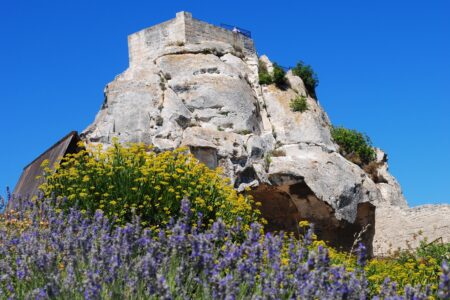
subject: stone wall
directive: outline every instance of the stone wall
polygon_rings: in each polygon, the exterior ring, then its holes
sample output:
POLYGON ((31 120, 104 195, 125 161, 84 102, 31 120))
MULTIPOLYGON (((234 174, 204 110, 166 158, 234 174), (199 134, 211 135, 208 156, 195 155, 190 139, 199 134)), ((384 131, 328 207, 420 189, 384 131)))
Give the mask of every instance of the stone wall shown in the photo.
POLYGON ((182 46, 185 44, 198 44, 206 42, 222 42, 233 46, 238 51, 240 50, 246 53, 256 53, 254 46, 253 40, 241 34, 219 27, 207 23, 193 18, 191 14, 187 12, 180 12, 176 14, 176 18, 170 20, 142 30, 133 34, 128 37, 129 53, 129 63, 131 67, 141 65, 151 58, 157 57, 159 52, 167 46, 182 46))
POLYGON ((389 255, 399 249, 403 249, 416 248, 425 237, 428 242, 450 243, 450 226, 449 222, 450 210, 450 205, 443 204, 441 205, 427 205, 411 208, 405 208, 393 206, 383 207, 377 207, 376 211, 377 217, 376 216, 374 243, 374 251, 376 255, 389 255))
POLYGON ((199 43, 207 41, 217 41, 227 43, 234 46, 236 48, 249 53, 255 53, 255 49, 254 47, 253 40, 241 34, 233 32, 229 30, 209 24, 205 22, 195 19, 188 13, 184 13, 186 22, 186 41, 189 43, 199 43))
POLYGON ((171 42, 176 42, 177 38, 183 42, 184 38, 184 29, 181 23, 175 18, 160 24, 145 29, 130 35, 128 38, 129 56, 129 62, 130 66, 136 66, 142 64, 146 58, 152 57, 155 53, 162 49, 171 42))

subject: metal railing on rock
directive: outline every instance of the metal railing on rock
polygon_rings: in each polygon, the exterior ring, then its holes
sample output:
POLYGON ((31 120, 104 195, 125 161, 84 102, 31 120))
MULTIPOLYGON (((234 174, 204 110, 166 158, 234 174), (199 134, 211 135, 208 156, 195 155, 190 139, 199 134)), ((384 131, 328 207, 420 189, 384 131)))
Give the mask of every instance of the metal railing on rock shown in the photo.
POLYGON ((221 27, 228 30, 241 34, 249 38, 251 38, 251 32, 248 30, 235 26, 221 23, 220 26, 221 27))

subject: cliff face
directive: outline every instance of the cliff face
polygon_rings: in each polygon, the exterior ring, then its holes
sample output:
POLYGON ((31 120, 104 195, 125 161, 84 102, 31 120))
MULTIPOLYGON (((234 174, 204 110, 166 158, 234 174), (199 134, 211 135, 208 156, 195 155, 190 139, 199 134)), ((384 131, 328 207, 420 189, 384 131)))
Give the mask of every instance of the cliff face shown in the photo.
MULTIPOLYGON (((153 145, 161 151, 187 146, 198 159, 212 168, 222 167, 236 188, 241 191, 248 186, 256 199, 261 201, 263 214, 269 222, 268 229, 297 231, 296 224, 304 219, 314 222, 319 236, 344 249, 351 248, 355 234, 370 224, 362 237, 369 247, 381 232, 375 232, 375 207, 395 207, 400 209, 407 206, 398 183, 388 172, 386 155, 378 150, 380 182, 374 182, 361 168, 342 157, 331 137, 329 119, 316 99, 308 95, 301 79, 288 71, 286 88, 280 89, 274 85, 262 86, 258 83, 258 59, 264 60, 270 72, 272 65, 267 57, 258 58, 251 40, 239 34, 195 20, 188 13, 178 13, 177 18, 129 36, 130 67, 105 87, 105 101, 94 122, 81 135, 87 142, 109 144, 114 136, 122 142, 141 142, 153 145), (307 96, 308 110, 302 113, 291 111, 289 101, 299 95, 307 96)), ((378 247, 378 252, 386 251, 386 246, 378 247)))

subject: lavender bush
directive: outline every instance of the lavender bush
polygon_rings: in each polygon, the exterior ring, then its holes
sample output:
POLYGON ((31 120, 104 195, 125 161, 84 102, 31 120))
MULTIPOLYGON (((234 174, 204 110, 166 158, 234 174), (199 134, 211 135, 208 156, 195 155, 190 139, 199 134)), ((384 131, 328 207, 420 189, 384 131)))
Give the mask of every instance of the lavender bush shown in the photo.
MULTIPOLYGON (((116 226, 98 209, 92 218, 75 209, 71 209, 66 213, 53 208, 48 199, 27 204, 28 208, 5 214, 0 221, 0 298, 5 299, 230 299, 370 299, 426 299, 431 293, 425 288, 407 288, 403 296, 397 295, 395 285, 387 280, 379 296, 368 295, 367 282, 363 268, 365 261, 364 246, 358 248, 358 266, 352 273, 343 267, 331 265, 326 247, 320 247, 311 251, 312 229, 308 231, 302 239, 297 240, 282 234, 275 235, 263 233, 262 226, 257 223, 252 224, 249 231, 242 232, 239 220, 232 226, 227 226, 219 219, 207 231, 198 231, 199 226, 191 226, 192 214, 188 200, 182 200, 181 217, 177 222, 171 221, 164 230, 154 231, 142 228, 140 220, 134 218, 133 222, 120 227, 116 226)), ((439 290, 435 296, 449 300, 449 266, 444 262, 439 290)))

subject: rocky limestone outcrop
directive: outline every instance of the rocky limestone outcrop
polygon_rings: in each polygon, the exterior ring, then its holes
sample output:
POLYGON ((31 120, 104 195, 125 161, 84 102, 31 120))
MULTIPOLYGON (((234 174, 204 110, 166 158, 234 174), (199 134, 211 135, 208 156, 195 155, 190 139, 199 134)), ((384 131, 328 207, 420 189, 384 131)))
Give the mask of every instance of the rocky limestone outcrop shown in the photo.
MULTIPOLYGON (((263 214, 269 222, 267 229, 297 231, 297 223, 304 218, 313 222, 320 237, 343 249, 351 248, 356 233, 364 231, 363 239, 370 248, 374 236, 384 235, 387 228, 380 225, 375 213, 375 207, 394 207, 399 210, 407 206, 398 183, 388 172, 386 155, 378 150, 378 179, 374 181, 366 172, 340 155, 337 146, 331 139, 329 118, 316 99, 309 95, 301 79, 288 71, 286 87, 280 88, 274 85, 262 86, 258 83, 258 59, 262 60, 271 71, 273 65, 266 56, 258 57, 248 41, 244 43, 249 48, 244 50, 233 42, 241 37, 239 33, 223 32, 205 25, 209 31, 214 30, 226 36, 212 39, 197 38, 191 43, 188 38, 176 42, 154 45, 154 31, 166 38, 176 34, 179 40, 179 27, 184 21, 186 29, 191 21, 189 14, 177 14, 177 19, 160 30, 156 26, 129 36, 130 41, 142 41, 137 49, 136 42, 130 43, 130 67, 105 87, 105 101, 94 122, 83 132, 82 137, 89 143, 109 144, 114 136, 122 142, 141 142, 154 145, 160 152, 186 145, 199 160, 214 168, 221 166, 237 190, 242 191, 247 187, 251 188, 250 192, 262 205, 263 214), (306 96, 309 109, 302 113, 292 111, 289 106, 290 100, 299 95, 306 96), (146 51, 147 46, 152 50, 146 51)), ((199 20, 196 29, 204 33, 199 20)))

